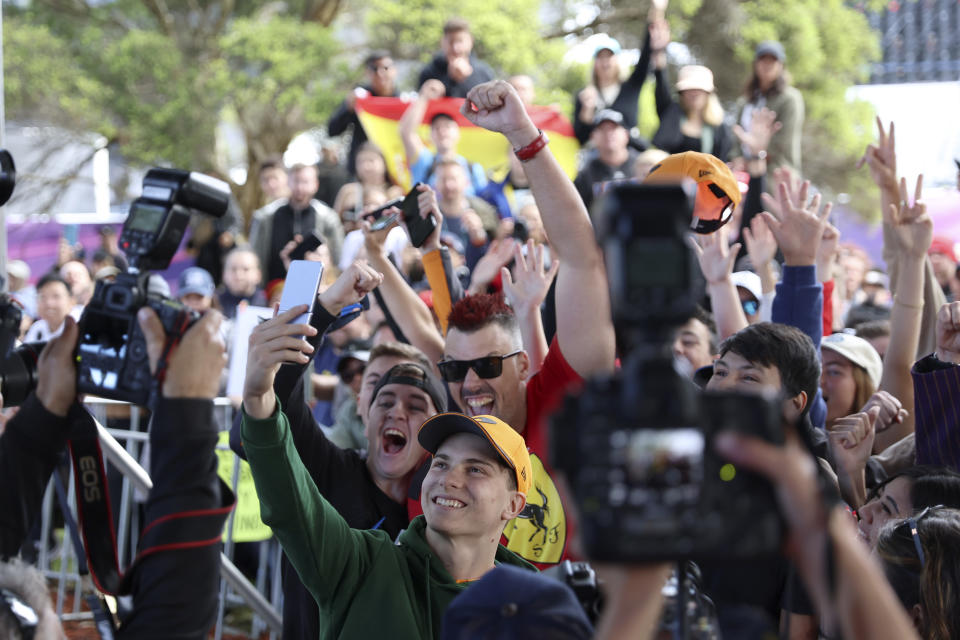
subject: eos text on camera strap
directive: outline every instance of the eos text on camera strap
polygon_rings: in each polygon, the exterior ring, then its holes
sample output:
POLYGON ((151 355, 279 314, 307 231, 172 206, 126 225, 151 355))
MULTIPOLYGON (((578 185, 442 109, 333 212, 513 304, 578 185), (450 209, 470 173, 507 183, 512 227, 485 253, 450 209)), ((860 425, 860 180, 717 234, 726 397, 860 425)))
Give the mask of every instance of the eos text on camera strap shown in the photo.
POLYGON ((84 549, 91 576, 99 591, 112 595, 122 595, 130 592, 132 568, 144 557, 158 552, 201 547, 220 543, 223 529, 223 516, 233 508, 233 493, 221 480, 221 492, 224 506, 217 508, 169 513, 146 524, 140 536, 137 556, 126 572, 121 571, 117 554, 116 536, 106 474, 95 421, 85 409, 76 405, 72 409, 69 448, 75 479, 78 518, 84 543, 84 549))

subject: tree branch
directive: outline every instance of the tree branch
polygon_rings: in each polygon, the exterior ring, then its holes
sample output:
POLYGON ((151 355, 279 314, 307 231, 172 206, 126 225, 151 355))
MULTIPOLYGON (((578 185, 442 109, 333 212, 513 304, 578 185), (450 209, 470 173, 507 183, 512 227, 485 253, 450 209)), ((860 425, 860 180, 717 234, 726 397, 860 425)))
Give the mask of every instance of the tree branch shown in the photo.
POLYGON ((174 30, 174 19, 167 6, 165 0, 143 0, 145 6, 154 16, 162 33, 168 37, 172 37, 174 30))
POLYGON ((643 6, 641 7, 626 7, 621 9, 617 9, 607 14, 601 14, 587 24, 581 25, 569 30, 561 28, 549 33, 543 35, 545 39, 561 38, 570 35, 583 35, 585 31, 594 29, 601 24, 605 24, 616 23, 643 18, 648 14, 648 7, 643 6))

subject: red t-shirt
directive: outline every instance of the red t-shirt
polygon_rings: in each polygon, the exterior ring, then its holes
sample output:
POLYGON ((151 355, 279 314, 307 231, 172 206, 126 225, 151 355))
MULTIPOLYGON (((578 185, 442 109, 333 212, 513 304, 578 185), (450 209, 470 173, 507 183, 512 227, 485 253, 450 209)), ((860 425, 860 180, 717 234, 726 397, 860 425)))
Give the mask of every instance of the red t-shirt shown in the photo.
POLYGON ((549 417, 561 404, 568 392, 579 388, 583 380, 564 358, 556 338, 553 339, 541 369, 528 382, 526 388, 526 426, 523 435, 530 453, 533 475, 531 490, 527 494, 527 506, 519 516, 507 524, 502 541, 507 548, 541 568, 547 568, 569 557, 567 542, 572 532, 570 523, 567 519, 547 461, 549 450, 549 417))

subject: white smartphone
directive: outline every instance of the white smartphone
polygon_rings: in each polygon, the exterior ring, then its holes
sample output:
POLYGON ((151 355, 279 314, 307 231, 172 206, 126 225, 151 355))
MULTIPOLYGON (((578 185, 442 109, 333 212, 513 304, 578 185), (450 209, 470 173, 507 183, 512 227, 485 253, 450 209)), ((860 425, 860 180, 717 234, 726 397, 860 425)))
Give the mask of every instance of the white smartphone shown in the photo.
POLYGON ((307 324, 318 302, 318 292, 321 281, 323 266, 322 262, 302 260, 294 260, 290 264, 285 281, 279 305, 279 312, 282 313, 298 305, 307 304, 309 308, 307 312, 290 321, 293 324, 307 324))

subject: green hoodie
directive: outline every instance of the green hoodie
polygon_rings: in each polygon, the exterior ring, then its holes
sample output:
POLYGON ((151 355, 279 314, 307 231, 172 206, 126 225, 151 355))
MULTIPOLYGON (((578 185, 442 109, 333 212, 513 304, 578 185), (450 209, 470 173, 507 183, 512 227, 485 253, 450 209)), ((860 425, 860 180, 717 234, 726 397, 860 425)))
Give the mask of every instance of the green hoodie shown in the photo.
MULTIPOLYGON (((353 530, 320 494, 296 451, 286 418, 278 406, 274 415, 264 420, 253 419, 244 412, 241 430, 244 447, 260 499, 262 521, 272 528, 304 584, 318 603, 320 611, 321 638, 362 638, 387 636, 396 639, 439 638, 443 614, 450 601, 470 584, 456 582, 430 548, 424 536, 426 524, 423 516, 416 517, 394 543, 385 532, 353 530)), ((496 554, 496 564, 507 563, 536 571, 531 565, 500 545, 496 554)))

